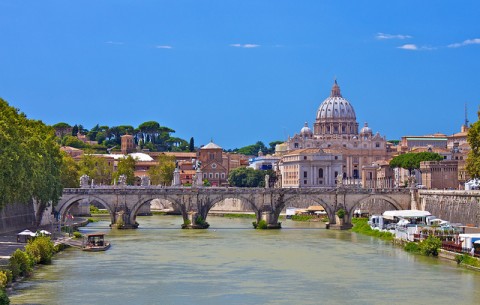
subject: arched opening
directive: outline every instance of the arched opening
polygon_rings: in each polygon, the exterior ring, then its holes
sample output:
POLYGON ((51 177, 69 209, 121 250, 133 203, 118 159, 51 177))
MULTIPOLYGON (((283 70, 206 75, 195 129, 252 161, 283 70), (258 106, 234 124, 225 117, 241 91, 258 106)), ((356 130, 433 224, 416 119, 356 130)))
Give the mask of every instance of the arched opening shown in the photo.
POLYGON ((228 196, 224 198, 218 198, 217 200, 213 200, 206 214, 208 217, 208 222, 210 225, 230 228, 239 227, 251 227, 251 223, 256 220, 258 209, 250 200, 241 196, 228 196))
POLYGON ((166 197, 158 197, 154 196, 152 197, 142 198, 133 206, 130 215, 130 222, 134 224, 143 225, 143 227, 162 227, 169 226, 171 222, 180 224, 183 222, 181 217, 178 216, 182 214, 181 208, 174 199, 166 197), (171 221, 166 221, 164 216, 168 216, 171 221))
POLYGON ((350 216, 356 217, 360 216, 367 217, 371 215, 380 215, 384 212, 388 210, 401 210, 402 208, 398 203, 391 199, 383 196, 371 196, 361 200, 354 205, 350 212, 350 216))
POLYGON ((112 208, 106 201, 94 196, 77 196, 59 204, 55 208, 56 221, 58 228, 63 226, 70 227, 77 227, 86 223, 89 217, 94 220, 99 220, 96 226, 107 227, 114 222, 114 217, 112 208), (92 213, 91 206, 96 207, 97 210, 101 210, 103 212, 98 214, 92 213))

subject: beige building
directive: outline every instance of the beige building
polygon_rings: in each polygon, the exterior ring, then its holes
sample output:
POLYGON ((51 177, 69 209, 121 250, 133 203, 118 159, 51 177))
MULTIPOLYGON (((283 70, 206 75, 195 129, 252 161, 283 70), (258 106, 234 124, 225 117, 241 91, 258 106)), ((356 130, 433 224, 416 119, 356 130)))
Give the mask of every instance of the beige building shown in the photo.
POLYGON ((459 187, 458 174, 458 161, 454 160, 446 160, 442 161, 425 161, 420 163, 420 169, 422 177, 422 184, 428 189, 456 189, 459 187))
MULTIPOLYGON (((362 166, 369 166, 378 161, 391 159, 391 146, 384 136, 381 136, 378 132, 374 134, 366 122, 359 132, 354 109, 350 102, 343 97, 336 80, 329 95, 321 104, 318 109, 312 131, 306 122, 300 133, 288 138, 284 145, 277 146, 276 155, 292 156, 296 150, 311 149, 309 153, 313 156, 315 149, 318 155, 325 159, 330 152, 337 160, 330 158, 331 162, 341 160, 341 166, 337 172, 345 179, 353 181, 362 178, 362 166)), ((289 171, 288 179, 296 184, 295 180, 299 181, 298 186, 303 185, 305 170, 297 170, 298 176, 294 178, 289 171)), ((308 158, 304 160, 298 160, 297 168, 308 168, 311 162, 308 158)), ((307 173, 307 177, 312 177, 312 180, 307 179, 307 184, 315 180, 314 168, 318 170, 315 166, 307 173)), ((337 162, 333 162, 330 168, 337 167, 337 162)), ((286 163, 282 157, 281 165, 286 163)), ((286 169, 281 167, 282 174, 286 169)))
POLYGON ((335 186, 337 183, 337 177, 342 174, 343 161, 340 152, 336 153, 328 149, 325 150, 321 149, 308 148, 306 149, 300 149, 291 151, 284 155, 280 163, 280 170, 282 178, 282 187, 288 188, 311 187, 322 187, 335 186))

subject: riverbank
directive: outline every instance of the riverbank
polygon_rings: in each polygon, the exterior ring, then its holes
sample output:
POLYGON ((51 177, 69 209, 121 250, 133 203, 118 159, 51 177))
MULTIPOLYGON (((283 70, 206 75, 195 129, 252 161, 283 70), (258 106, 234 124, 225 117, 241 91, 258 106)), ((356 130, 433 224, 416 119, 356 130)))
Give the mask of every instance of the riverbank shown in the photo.
MULTIPOLYGON (((480 271, 480 260, 467 254, 462 254, 442 249, 438 246, 435 246, 435 249, 430 249, 424 254, 421 250, 421 243, 416 243, 398 239, 395 239, 392 233, 374 230, 368 225, 368 219, 364 218, 354 218, 352 221, 353 227, 350 231, 357 233, 374 237, 384 240, 393 242, 392 244, 403 249, 408 252, 421 255, 428 256, 433 253, 436 253, 433 256, 444 260, 457 262, 458 265, 476 271, 480 271)), ((439 240, 439 245, 442 245, 439 240)))

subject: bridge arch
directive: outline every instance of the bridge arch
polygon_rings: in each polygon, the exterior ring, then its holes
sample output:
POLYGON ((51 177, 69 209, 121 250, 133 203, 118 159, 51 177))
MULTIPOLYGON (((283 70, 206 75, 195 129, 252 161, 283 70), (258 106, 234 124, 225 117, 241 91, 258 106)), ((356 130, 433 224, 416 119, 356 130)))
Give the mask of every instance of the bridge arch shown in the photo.
POLYGON ((254 199, 249 196, 245 195, 237 194, 223 194, 225 195, 218 196, 214 196, 212 200, 207 204, 203 206, 201 211, 199 211, 201 217, 202 217, 205 221, 208 215, 208 214, 213 207, 219 203, 228 199, 236 199, 249 206, 254 212, 256 214, 257 218, 259 217, 260 209, 255 203, 254 199))
POLYGON ((109 213, 109 215, 111 219, 111 223, 114 223, 115 218, 114 213, 114 208, 104 200, 101 197, 93 195, 79 195, 72 197, 63 202, 60 203, 57 207, 59 214, 61 220, 64 221, 67 213, 68 211, 72 206, 80 201, 85 200, 90 204, 90 202, 95 201, 99 203, 106 208, 106 209, 109 213))
POLYGON ((136 223, 136 219, 138 212, 143 205, 155 199, 162 199, 167 201, 171 203, 174 208, 179 208, 177 209, 182 210, 182 205, 178 196, 172 195, 174 196, 164 195, 150 195, 148 196, 142 196, 132 207, 130 213, 130 220, 131 224, 136 223))
POLYGON ((393 209, 398 210, 402 210, 403 208, 401 204, 398 201, 391 197, 386 195, 380 194, 373 194, 365 196, 356 202, 354 202, 350 209, 347 212, 350 219, 353 215, 353 212, 360 206, 369 202, 369 201, 376 200, 382 200, 390 205, 393 209))

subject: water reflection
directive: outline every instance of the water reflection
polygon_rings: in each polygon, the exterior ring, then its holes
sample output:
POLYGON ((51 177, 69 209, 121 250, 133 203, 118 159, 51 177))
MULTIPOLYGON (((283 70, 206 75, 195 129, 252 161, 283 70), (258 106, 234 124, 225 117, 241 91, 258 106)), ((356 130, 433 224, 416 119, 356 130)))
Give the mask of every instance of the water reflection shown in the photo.
POLYGON ((376 239, 348 232, 320 229, 320 224, 283 221, 284 229, 273 231, 256 231, 251 228, 252 219, 232 219, 209 216, 210 230, 180 230, 181 217, 154 216, 139 218, 140 228, 136 230, 110 231, 107 221, 92 224, 82 231, 107 231, 112 244, 111 250, 101 253, 88 253, 72 249, 59 254, 52 265, 39 269, 32 280, 21 284, 15 295, 11 297, 12 304, 386 304, 477 304, 480 297, 480 274, 459 268, 454 264, 412 255, 376 239))

